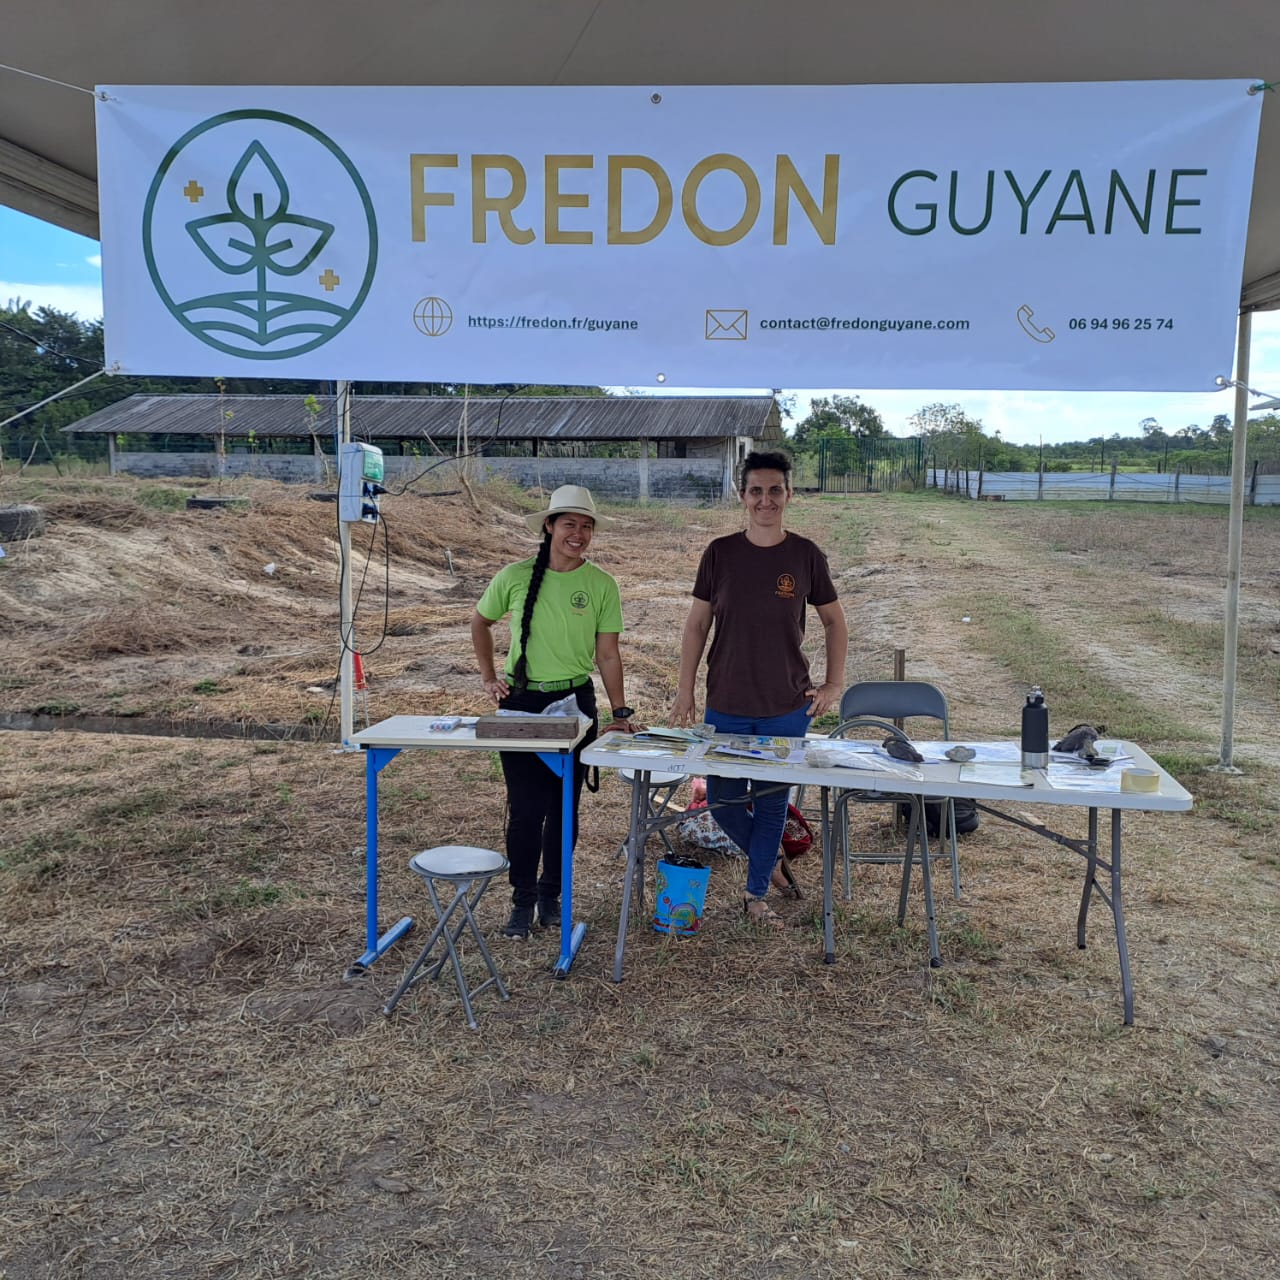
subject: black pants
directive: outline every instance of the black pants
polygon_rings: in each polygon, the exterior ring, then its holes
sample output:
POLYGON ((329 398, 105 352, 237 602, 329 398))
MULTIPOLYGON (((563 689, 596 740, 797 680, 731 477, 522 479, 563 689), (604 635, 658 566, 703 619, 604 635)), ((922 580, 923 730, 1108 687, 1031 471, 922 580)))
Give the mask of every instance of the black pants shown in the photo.
MULTIPOLYGON (((530 908, 538 901, 559 898, 561 890, 562 852, 562 781, 533 752, 499 752, 508 795, 508 815, 506 845, 513 905, 530 908)), ((577 752, 596 738, 598 729, 594 684, 590 679, 574 690, 513 692, 500 702, 501 708, 537 713, 573 693, 583 714, 592 718, 591 728, 575 753, 572 840, 576 844, 578 829, 578 806, 587 768, 578 761, 577 752)))

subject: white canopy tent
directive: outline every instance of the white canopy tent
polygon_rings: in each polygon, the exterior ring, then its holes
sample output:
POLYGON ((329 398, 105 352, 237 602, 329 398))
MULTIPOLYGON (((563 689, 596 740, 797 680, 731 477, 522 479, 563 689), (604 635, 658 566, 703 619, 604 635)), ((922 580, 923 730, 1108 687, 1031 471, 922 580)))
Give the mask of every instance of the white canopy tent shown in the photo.
MULTIPOLYGON (((99 235, 93 88, 97 84, 455 85, 898 84, 1177 80, 1280 76, 1280 6, 1273 0, 1128 0, 1079 0, 1075 5, 1047 7, 1004 0, 881 0, 855 5, 845 0, 645 0, 547 0, 534 6, 523 0, 369 0, 359 6, 328 0, 226 0, 215 6, 139 0, 113 6, 96 0, 53 0, 6 11, 0 73, 0 202, 84 235, 99 235)), ((1280 308, 1280 128, 1273 111, 1263 112, 1240 299, 1241 324, 1235 381, 1248 383, 1249 315, 1256 310, 1280 308)), ((1237 486, 1232 507, 1227 590, 1222 761, 1231 763, 1247 394, 1238 384, 1235 420, 1237 486)))

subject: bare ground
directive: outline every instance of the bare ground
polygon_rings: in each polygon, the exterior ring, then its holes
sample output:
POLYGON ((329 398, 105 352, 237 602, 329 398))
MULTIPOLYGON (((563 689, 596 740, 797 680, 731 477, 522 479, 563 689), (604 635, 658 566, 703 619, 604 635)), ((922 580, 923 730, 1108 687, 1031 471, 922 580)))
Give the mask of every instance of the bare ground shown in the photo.
MULTIPOLYGON (((1280 698, 1280 523, 1270 511, 1247 513, 1236 747, 1240 778, 1206 771, 1218 754, 1226 523, 1218 510, 962 503, 924 496, 798 501, 792 523, 828 548, 851 625, 849 679, 889 676, 894 648, 906 650, 908 673, 944 686, 958 736, 1011 732, 1029 679, 1049 689, 1055 727, 1094 717, 1141 738, 1198 796, 1192 814, 1126 818, 1126 896, 1138 1025, 1122 1028, 1114 943, 1097 913, 1086 952, 1073 945, 1080 863, 991 820, 964 841, 965 898, 941 901, 945 969, 930 972, 917 899, 898 930, 892 870, 862 866, 837 922, 837 965, 821 964, 815 856, 797 863, 807 899, 780 905, 797 927, 778 938, 754 935, 735 912, 741 867, 718 860, 702 936, 683 942, 636 930, 623 985, 610 982, 625 795, 612 777, 585 806, 577 890, 588 938, 568 982, 551 980, 552 938, 500 946, 511 1002, 482 995, 474 1034, 447 986, 420 987, 389 1021, 379 1011, 413 950, 412 939, 351 984, 340 977, 363 944, 361 762, 322 744, 213 742, 65 733, 0 735, 0 1069, 4 1076, 0 1274, 7 1280, 76 1277, 633 1276, 1252 1277, 1280 1272, 1276 743, 1280 698)), ((0 487, 0 501, 40 501, 51 528, 0 561, 1 710, 314 725, 336 717, 336 549, 332 507, 271 484, 246 485, 246 512, 172 511, 164 486, 112 481, 0 487)), ((512 494, 486 490, 475 508, 462 496, 388 500, 389 593, 378 539, 360 600, 359 641, 369 653, 368 715, 483 709, 465 630, 471 606, 494 568, 533 547, 512 494)), ((597 536, 597 559, 623 582, 629 698, 650 721, 663 720, 696 555, 709 536, 736 526, 734 511, 618 509, 597 536)), ((383 774, 384 922, 427 906, 404 862, 417 847, 448 841, 501 845, 501 782, 489 758, 411 754, 383 774)), ((505 911, 496 888, 481 911, 492 934, 505 911)), ((864 840, 891 839, 868 806, 864 840)))

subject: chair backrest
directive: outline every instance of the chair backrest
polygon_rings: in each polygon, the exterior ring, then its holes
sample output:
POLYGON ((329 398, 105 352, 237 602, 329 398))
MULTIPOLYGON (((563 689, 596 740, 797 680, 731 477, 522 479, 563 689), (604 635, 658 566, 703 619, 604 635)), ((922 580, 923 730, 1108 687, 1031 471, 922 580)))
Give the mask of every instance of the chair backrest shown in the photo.
POLYGON ((905 719, 919 716, 941 720, 943 741, 950 738, 948 709, 945 697, 938 687, 926 681, 863 681, 850 686, 842 696, 839 712, 841 722, 860 716, 874 716, 889 720, 905 719))
POLYGON ((826 735, 831 738, 870 737, 883 741, 887 737, 895 737, 903 742, 910 743, 908 735, 889 721, 883 718, 866 715, 857 715, 844 720, 826 735))

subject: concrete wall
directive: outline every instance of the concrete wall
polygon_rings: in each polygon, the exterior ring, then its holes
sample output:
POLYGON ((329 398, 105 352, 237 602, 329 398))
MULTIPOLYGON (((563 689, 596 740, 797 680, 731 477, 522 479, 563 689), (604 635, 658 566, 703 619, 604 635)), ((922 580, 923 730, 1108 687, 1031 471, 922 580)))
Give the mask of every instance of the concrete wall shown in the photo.
MULTIPOLYGON (((711 504, 723 500, 725 484, 724 450, 711 457, 677 459, 563 458, 472 458, 461 464, 450 461, 434 468, 425 484, 432 489, 455 487, 458 465, 466 466, 468 478, 475 483, 491 476, 505 478, 522 488, 550 490, 564 483, 586 484, 596 497, 612 501, 638 501, 645 497, 654 502, 711 504)), ((325 461, 311 456, 227 453, 222 475, 227 478, 251 476, 332 488, 336 486, 336 472, 332 458, 325 461)), ((212 453, 117 452, 113 456, 112 471, 154 478, 193 477, 212 480, 218 476, 218 457, 212 453)), ((430 466, 431 458, 390 456, 384 460, 388 487, 402 484, 430 466)))

